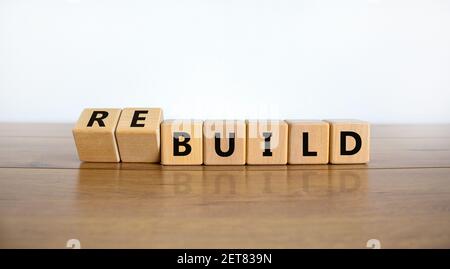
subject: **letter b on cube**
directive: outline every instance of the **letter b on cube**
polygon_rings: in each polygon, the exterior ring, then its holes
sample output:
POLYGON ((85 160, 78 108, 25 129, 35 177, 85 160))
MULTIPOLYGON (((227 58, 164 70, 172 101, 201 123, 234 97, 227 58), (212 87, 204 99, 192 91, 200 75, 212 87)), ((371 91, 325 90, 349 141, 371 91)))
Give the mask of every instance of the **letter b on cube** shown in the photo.
POLYGON ((164 165, 201 165, 203 162, 203 139, 202 128, 203 122, 198 120, 167 120, 162 122, 161 127, 161 163, 164 165))

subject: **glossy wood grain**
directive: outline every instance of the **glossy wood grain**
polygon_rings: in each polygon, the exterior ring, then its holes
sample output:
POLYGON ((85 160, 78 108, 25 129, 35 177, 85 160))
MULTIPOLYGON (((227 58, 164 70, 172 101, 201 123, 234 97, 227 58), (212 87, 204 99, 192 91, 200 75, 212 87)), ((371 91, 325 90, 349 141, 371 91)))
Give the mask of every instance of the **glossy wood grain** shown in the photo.
POLYGON ((83 248, 192 248, 365 248, 368 239, 380 239, 382 248, 450 248, 450 138, 448 126, 433 126, 436 132, 426 131, 420 126, 372 126, 372 161, 367 165, 214 166, 163 166, 156 164, 113 164, 81 163, 77 160, 73 140, 70 134, 71 125, 47 124, 0 124, 0 248, 64 248, 67 240, 74 238, 79 239, 83 248), (405 135, 402 130, 410 130, 405 135))

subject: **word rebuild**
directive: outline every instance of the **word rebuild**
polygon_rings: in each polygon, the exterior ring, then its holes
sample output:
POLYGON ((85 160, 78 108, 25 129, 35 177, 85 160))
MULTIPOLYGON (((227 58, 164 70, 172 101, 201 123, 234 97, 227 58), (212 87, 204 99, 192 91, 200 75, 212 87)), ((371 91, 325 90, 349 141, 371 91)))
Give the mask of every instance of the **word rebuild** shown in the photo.
POLYGON ((330 120, 326 121, 288 120, 205 120, 164 120, 161 108, 89 109, 84 109, 73 131, 78 154, 80 160, 90 162, 137 162, 160 163, 164 165, 233 165, 318 164, 344 164, 367 163, 369 158, 370 127, 368 122, 353 120, 330 120))

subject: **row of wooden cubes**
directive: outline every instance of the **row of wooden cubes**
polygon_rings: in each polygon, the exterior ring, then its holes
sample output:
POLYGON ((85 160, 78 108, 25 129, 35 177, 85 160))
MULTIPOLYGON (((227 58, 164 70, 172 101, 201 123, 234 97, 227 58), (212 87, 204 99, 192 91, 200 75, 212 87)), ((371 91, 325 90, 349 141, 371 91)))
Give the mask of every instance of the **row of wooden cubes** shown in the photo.
POLYGON ((120 109, 90 108, 83 111, 73 131, 80 161, 97 162, 138 162, 161 163, 165 165, 233 165, 256 164, 266 165, 279 164, 324 164, 329 163, 338 164, 367 163, 369 159, 370 127, 367 122, 355 120, 308 121, 302 120, 205 120, 163 120, 162 110, 158 108, 130 108, 120 109))

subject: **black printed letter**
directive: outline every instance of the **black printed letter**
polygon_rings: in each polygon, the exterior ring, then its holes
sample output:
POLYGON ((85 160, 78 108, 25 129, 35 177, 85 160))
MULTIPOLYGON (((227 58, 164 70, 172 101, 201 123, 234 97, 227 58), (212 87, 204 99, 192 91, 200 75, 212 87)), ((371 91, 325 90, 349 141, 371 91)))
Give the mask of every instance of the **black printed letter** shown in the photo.
POLYGON ((138 123, 136 122, 140 120, 144 120, 147 118, 143 117, 140 117, 140 114, 148 114, 148 111, 144 110, 136 110, 133 115, 132 121, 130 127, 143 127, 146 125, 143 123, 138 123))
POLYGON ((360 135, 355 132, 351 131, 342 131, 340 135, 340 154, 343 155, 353 155, 357 153, 360 150, 362 145, 362 141, 360 135), (355 140, 355 148, 351 150, 347 150, 346 147, 346 137, 348 136, 353 137, 355 140))
POLYGON ((263 156, 272 156, 272 153, 270 149, 270 142, 272 134, 273 133, 268 132, 264 132, 263 135, 265 139, 264 138, 265 144, 265 149, 263 153, 263 156))
POLYGON ((103 121, 109 114, 107 111, 93 111, 93 112, 89 121, 87 125, 87 127, 92 127, 95 121, 96 122, 97 122, 100 127, 105 127, 105 125, 103 121), (100 117, 97 116, 101 115, 100 116, 100 117))
POLYGON ((309 151, 309 134, 307 132, 303 132, 303 156, 317 156, 317 152, 311 151, 309 151))
POLYGON ((224 152, 221 150, 220 143, 220 133, 215 133, 215 150, 218 155, 222 157, 228 157, 232 155, 234 151, 235 145, 235 133, 229 133, 229 146, 228 151, 224 152))
POLYGON ((188 156, 192 149, 190 145, 188 143, 190 140, 190 136, 188 133, 184 132, 174 132, 173 135, 173 155, 176 156, 188 156), (182 152, 180 152, 180 146, 186 147, 184 148, 186 149, 182 152), (179 138, 183 136, 184 140, 180 142, 179 138))

